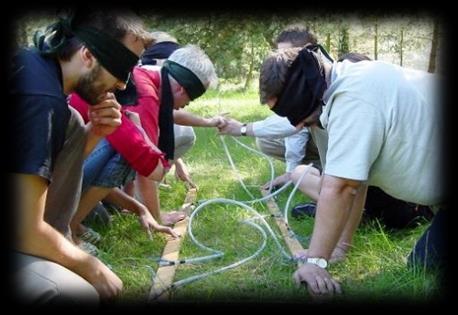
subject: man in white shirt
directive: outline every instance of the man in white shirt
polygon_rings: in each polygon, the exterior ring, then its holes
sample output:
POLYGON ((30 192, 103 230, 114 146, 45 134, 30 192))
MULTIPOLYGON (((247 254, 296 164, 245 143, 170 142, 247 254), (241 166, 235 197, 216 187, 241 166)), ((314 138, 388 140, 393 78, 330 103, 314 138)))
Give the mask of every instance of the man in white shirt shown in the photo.
MULTIPOLYGON (((316 146, 310 138, 308 130, 305 128, 299 131, 289 122, 287 118, 275 114, 265 119, 245 124, 234 119, 228 119, 226 124, 223 128, 219 128, 220 134, 235 136, 251 136, 256 137, 256 142, 261 151, 269 156, 286 162, 286 169, 285 173, 275 178, 272 183, 273 186, 280 186, 289 181, 292 171, 301 164, 306 163, 311 163, 316 167, 321 169, 318 153, 316 146)), ((308 28, 299 24, 287 26, 274 40, 278 49, 282 49, 294 47, 302 47, 307 44, 316 44, 317 40, 314 34, 310 32, 308 28)), ((270 187, 270 181, 263 186, 266 188, 270 187)))
MULTIPOLYGON (((316 46, 302 49, 295 48, 271 53, 265 60, 261 68, 260 79, 260 93, 262 102, 267 103, 274 112, 285 117, 297 128, 315 126, 310 130, 316 130, 328 137, 324 142, 317 141, 318 148, 325 153, 325 164, 321 181, 314 229, 305 262, 293 276, 298 283, 306 282, 311 294, 332 294, 341 292, 340 286, 326 270, 327 262, 336 246, 343 238, 349 243, 360 221, 368 185, 375 185, 396 198, 419 204, 432 206, 436 209, 444 208, 445 196, 440 180, 441 170, 441 159, 440 150, 431 150, 430 143, 440 143, 441 126, 435 76, 430 74, 403 68, 379 61, 363 61, 358 63, 344 62, 331 64, 325 60, 323 53, 316 46)), ((426 267, 444 267, 446 256, 444 248, 445 239, 442 231, 447 210, 439 210, 429 228, 417 243, 408 261, 426 267)))

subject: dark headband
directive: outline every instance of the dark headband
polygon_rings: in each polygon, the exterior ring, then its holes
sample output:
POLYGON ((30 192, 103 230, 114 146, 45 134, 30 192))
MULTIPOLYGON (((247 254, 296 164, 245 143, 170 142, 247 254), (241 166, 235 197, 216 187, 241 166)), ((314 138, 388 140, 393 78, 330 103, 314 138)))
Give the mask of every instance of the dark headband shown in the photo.
POLYGON ((323 67, 319 61, 315 52, 308 46, 301 50, 296 58, 291 65, 287 73, 284 86, 272 110, 280 116, 287 117, 291 124, 295 126, 313 113, 322 103, 322 97, 326 88, 326 84, 323 67))
POLYGON ((89 50, 104 68, 121 81, 126 82, 129 78, 130 73, 132 69, 137 63, 139 58, 119 41, 110 36, 105 33, 94 28, 77 26, 72 25, 72 19, 66 19, 60 18, 59 21, 47 27, 45 34, 40 33, 36 33, 34 37, 35 46, 44 54, 50 54, 58 52, 62 48, 69 38, 74 36, 84 43, 89 50), (53 34, 48 37, 47 34, 53 34))
POLYGON ((181 46, 174 42, 168 41, 160 42, 156 44, 152 45, 146 49, 141 58, 142 65, 154 65, 157 63, 156 59, 167 59, 175 50, 180 48, 181 46))
POLYGON ((206 90, 204 86, 200 80, 192 71, 185 67, 177 63, 170 60, 166 60, 163 65, 163 68, 166 68, 168 72, 186 91, 191 100, 193 100, 199 97, 204 94, 206 90))

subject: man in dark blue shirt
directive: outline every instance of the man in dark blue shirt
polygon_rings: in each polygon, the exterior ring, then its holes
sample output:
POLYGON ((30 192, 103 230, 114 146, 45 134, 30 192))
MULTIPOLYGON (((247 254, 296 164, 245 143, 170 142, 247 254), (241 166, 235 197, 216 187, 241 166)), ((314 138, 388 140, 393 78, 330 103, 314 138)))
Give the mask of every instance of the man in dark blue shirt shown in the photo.
POLYGON ((10 95, 14 102, 13 135, 15 139, 13 147, 16 157, 9 167, 14 183, 16 195, 14 206, 17 214, 16 244, 14 256, 16 264, 13 279, 22 302, 44 303, 49 302, 69 302, 98 301, 99 297, 105 298, 118 295, 122 288, 122 282, 110 269, 99 260, 81 250, 68 239, 69 234, 68 223, 79 201, 82 161, 100 139, 114 131, 121 121, 120 107, 111 93, 118 89, 123 89, 132 69, 146 45, 147 38, 140 22, 133 17, 105 11, 81 12, 80 11, 51 25, 44 34, 35 37, 35 49, 21 51, 14 57, 10 77, 10 95), (75 91, 92 105, 89 111, 90 123, 84 126, 81 116, 67 106, 66 95, 75 91))

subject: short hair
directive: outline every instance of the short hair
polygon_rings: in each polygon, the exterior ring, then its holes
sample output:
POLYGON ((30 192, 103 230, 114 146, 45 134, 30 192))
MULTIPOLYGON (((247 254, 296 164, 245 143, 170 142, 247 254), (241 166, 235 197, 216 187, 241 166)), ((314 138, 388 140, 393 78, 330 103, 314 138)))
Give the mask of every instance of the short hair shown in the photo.
POLYGON ((358 53, 352 52, 348 53, 346 53, 342 55, 338 58, 337 62, 341 62, 345 60, 349 60, 351 62, 355 63, 361 61, 367 60, 371 61, 372 59, 366 55, 358 53))
POLYGON ((261 104, 265 104, 270 98, 279 96, 284 86, 288 70, 295 59, 298 55, 302 48, 298 47, 293 48, 279 49, 272 52, 267 56, 261 66, 259 80, 260 100, 261 104))
POLYGON ((168 33, 163 31, 154 31, 150 33, 150 35, 153 39, 153 43, 156 44, 162 42, 171 42, 178 43, 177 39, 175 37, 168 33))
MULTIPOLYGON (((80 26, 91 27, 101 31, 117 40, 121 41, 129 33, 130 33, 142 40, 145 47, 149 46, 153 40, 151 34, 144 29, 143 23, 138 16, 133 13, 128 11, 108 10, 103 10, 99 9, 91 12, 77 12, 75 17, 74 24, 80 26)), ((57 52, 57 57, 67 62, 83 44, 78 38, 73 37, 57 52)))
POLYGON ((206 88, 211 87, 215 87, 217 83, 217 77, 215 69, 213 64, 209 58, 202 49, 195 45, 187 45, 183 47, 176 50, 169 56, 168 60, 173 61, 185 67, 191 71, 199 78, 202 83, 206 88))
POLYGON ((302 47, 308 44, 317 44, 318 41, 316 37, 309 29, 309 28, 301 24, 293 24, 288 26, 280 32, 280 34, 276 37, 275 42, 276 46, 277 44, 286 42, 291 43, 293 47, 302 47))

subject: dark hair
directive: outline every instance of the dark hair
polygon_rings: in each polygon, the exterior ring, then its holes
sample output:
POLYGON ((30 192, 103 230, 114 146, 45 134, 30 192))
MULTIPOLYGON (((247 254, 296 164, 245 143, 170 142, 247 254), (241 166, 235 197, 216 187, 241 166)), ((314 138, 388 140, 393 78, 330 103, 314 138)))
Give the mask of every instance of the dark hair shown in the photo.
POLYGON ((346 53, 342 55, 338 58, 337 62, 341 62, 344 60, 348 60, 354 63, 357 62, 367 60, 371 61, 372 59, 369 57, 360 53, 350 52, 351 53, 346 53))
MULTIPOLYGON (((106 34, 120 41, 129 33, 131 33, 140 38, 144 43, 145 47, 151 44, 152 40, 151 36, 143 27, 141 20, 134 14, 130 12, 116 10, 98 9, 91 11, 78 9, 74 14, 73 25, 78 26, 91 27, 104 32, 106 34)), ((61 48, 57 54, 57 58, 68 61, 79 48, 83 45, 76 37, 73 37, 68 39, 66 44, 61 48)))
POLYGON ((286 27, 277 37, 275 41, 276 45, 283 42, 287 42, 291 43, 293 47, 302 47, 308 44, 317 44, 318 41, 315 35, 311 32, 310 32, 309 28, 301 24, 294 24, 286 27))
POLYGON ((259 87, 261 104, 265 104, 269 98, 276 97, 280 94, 285 83, 286 77, 288 70, 302 48, 297 47, 295 48, 282 49, 271 52, 264 61, 261 66, 259 80, 259 87))

